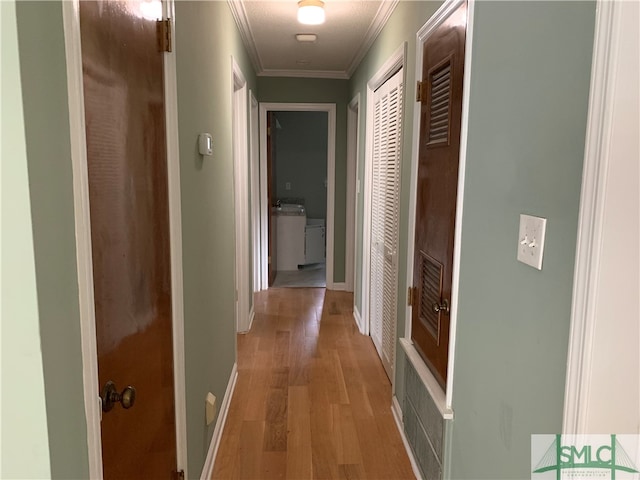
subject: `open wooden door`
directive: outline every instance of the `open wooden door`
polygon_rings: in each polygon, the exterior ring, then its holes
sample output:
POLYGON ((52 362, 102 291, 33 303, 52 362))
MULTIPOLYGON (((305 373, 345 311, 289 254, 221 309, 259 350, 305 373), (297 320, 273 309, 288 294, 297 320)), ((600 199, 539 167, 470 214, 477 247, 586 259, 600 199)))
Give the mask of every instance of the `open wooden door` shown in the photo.
POLYGON ((421 87, 420 139, 416 207, 415 251, 413 269, 413 283, 415 290, 412 314, 412 339, 415 346, 438 381, 445 389, 448 360, 449 332, 449 305, 451 301, 455 215, 456 211, 460 140, 464 58, 466 30, 467 7, 465 2, 428 38, 423 47, 423 69, 421 87))
POLYGON ((166 141, 163 72, 163 54, 159 51, 157 18, 161 16, 162 6, 159 1, 118 0, 106 2, 80 1, 80 17, 94 287, 99 378, 103 408, 101 428, 104 478, 172 479, 177 466, 172 331, 172 310, 166 141))

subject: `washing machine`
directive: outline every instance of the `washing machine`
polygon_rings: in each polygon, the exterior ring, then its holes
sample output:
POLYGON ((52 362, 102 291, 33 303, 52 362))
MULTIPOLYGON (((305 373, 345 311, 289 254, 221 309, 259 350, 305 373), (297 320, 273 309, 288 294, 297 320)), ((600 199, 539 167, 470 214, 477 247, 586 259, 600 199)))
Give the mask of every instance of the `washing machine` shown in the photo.
POLYGON ((307 265, 321 263, 325 262, 325 223, 324 219, 307 219, 307 223, 305 227, 305 259, 304 263, 307 265))
POLYGON ((276 208, 277 224, 276 269, 279 271, 288 271, 297 270, 299 265, 305 265, 305 229, 307 221, 305 206, 297 204, 283 204, 276 208))

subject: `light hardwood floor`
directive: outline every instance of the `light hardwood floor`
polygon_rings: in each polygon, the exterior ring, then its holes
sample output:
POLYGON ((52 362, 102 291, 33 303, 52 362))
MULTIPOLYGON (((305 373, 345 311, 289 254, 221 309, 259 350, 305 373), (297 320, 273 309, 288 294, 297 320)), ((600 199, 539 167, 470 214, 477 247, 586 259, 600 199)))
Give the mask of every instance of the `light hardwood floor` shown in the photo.
POLYGON ((352 293, 326 291, 320 288, 280 289, 275 288, 258 294, 255 303, 256 317, 250 333, 238 336, 238 379, 214 468, 213 479, 414 479, 412 469, 391 412, 391 386, 370 338, 359 333, 352 316, 352 293))

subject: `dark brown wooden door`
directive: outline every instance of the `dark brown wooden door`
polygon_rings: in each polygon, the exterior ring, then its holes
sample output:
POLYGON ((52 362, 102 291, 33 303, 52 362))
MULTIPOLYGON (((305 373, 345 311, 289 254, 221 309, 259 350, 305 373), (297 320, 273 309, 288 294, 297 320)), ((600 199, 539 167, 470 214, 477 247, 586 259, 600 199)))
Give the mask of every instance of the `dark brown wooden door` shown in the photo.
POLYGON ((419 159, 417 186, 415 246, 413 280, 416 291, 412 314, 412 341, 444 389, 446 382, 450 322, 448 308, 451 298, 454 233, 460 147, 463 75, 467 9, 464 3, 424 43, 422 81, 424 94, 421 100, 419 159))
POLYGON ((119 403, 103 415, 101 425, 104 478, 170 479, 176 468, 176 448, 172 332, 172 312, 163 64, 163 55, 158 48, 156 21, 148 10, 155 2, 132 1, 80 2, 80 14, 94 285, 99 380, 101 388, 110 380, 121 393, 128 385, 135 388, 136 396, 134 405, 127 410, 119 403))

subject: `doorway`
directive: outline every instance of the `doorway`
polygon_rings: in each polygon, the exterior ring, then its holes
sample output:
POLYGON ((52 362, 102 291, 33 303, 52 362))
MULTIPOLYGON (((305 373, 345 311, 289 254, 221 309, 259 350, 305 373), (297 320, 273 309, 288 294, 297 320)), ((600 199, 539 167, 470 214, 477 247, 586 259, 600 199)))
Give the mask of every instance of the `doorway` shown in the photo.
POLYGON ((362 302, 365 333, 371 336, 390 380, 394 382, 396 344, 398 265, 400 162, 402 147, 402 124, 405 48, 402 44, 367 84, 367 114, 364 200, 362 302))
POLYGON ((172 11, 173 3, 155 2, 158 8, 141 16, 140 4, 134 0, 111 5, 108 22, 106 9, 98 19, 92 5, 64 1, 63 7, 74 184, 74 196, 86 419, 90 477, 139 477, 141 470, 169 476, 186 469, 186 439, 182 294, 181 229, 176 120, 175 55, 157 51, 158 20, 165 28, 174 29, 172 20, 159 21, 172 11), (135 34, 127 26, 129 21, 139 22, 137 34, 145 38, 116 45, 90 40, 120 27, 130 35, 135 34), (144 362, 136 362, 115 351, 114 336, 120 336, 120 345, 155 352, 144 362), (120 75, 121 68, 131 66, 132 48, 143 54, 144 62, 134 62, 139 75, 120 75), (121 283, 138 288, 135 298, 118 295, 119 285, 107 282, 115 275, 121 283), (151 444, 164 454, 161 462, 145 448, 151 444), (149 236, 148 222, 150 218, 163 232, 149 236), (115 380, 117 396, 106 393, 107 380, 115 380), (125 368, 112 369, 114 356, 125 361, 125 368), (134 324, 148 326, 144 331, 131 332, 134 324), (128 448, 127 442, 136 444, 127 455, 117 452, 128 448), (120 123, 107 121, 117 114, 123 114, 120 123), (122 100, 123 89, 136 94, 122 100), (140 81, 140 68, 144 79, 153 77, 153 82, 140 81), (102 405, 96 402, 96 395, 102 395, 102 405), (105 232, 108 244, 100 244, 105 232), (122 124, 127 125, 127 135, 123 135, 122 124), (129 182, 122 183, 124 171, 129 182), (164 403, 155 403, 159 396, 164 403), (159 136, 151 139, 152 131, 159 136))
POLYGON ((335 104, 285 104, 269 103, 260 105, 260 129, 261 163, 260 174, 261 194, 260 198, 261 228, 261 278, 269 278, 269 270, 277 273, 267 282, 269 286, 333 287, 333 239, 335 144, 335 104))

